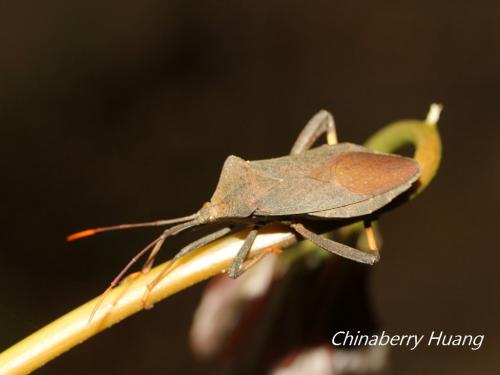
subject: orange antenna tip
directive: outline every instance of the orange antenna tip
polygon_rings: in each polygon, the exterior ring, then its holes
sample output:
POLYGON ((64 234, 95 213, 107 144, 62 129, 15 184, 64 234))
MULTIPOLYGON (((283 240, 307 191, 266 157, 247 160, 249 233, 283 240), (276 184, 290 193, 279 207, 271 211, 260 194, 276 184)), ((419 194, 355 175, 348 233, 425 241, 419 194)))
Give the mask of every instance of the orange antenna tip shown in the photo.
POLYGON ((82 231, 75 233, 74 233, 66 237, 66 240, 69 241, 73 241, 82 238, 94 235, 97 231, 96 229, 90 229, 82 231))

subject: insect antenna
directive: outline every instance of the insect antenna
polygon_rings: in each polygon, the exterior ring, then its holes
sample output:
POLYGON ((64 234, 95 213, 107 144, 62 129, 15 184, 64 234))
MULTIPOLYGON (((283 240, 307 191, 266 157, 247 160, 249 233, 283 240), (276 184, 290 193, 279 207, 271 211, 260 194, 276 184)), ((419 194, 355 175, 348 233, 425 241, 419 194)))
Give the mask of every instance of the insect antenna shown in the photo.
POLYGON ((112 226, 89 229, 74 233, 66 237, 66 241, 72 241, 99 233, 118 230, 125 229, 144 227, 162 226, 172 224, 185 222, 196 219, 198 217, 198 213, 196 213, 188 216, 165 220, 160 220, 148 222, 116 225, 112 226))

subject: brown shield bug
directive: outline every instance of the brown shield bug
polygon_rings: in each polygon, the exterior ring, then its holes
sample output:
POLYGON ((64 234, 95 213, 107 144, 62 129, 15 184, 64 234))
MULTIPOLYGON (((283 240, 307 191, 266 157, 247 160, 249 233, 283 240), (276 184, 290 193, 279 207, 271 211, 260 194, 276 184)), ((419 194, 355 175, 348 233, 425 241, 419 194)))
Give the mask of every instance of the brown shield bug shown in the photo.
MULTIPOLYGON (((225 161, 217 187, 210 201, 204 204, 199 211, 192 215, 175 219, 98 228, 84 231, 68 236, 68 241, 111 230, 137 227, 174 225, 163 231, 161 235, 135 256, 113 281, 108 290, 117 285, 128 270, 140 257, 150 251, 149 256, 143 267, 143 271, 149 270, 165 239, 195 226, 222 223, 226 226, 187 245, 174 256, 175 260, 206 244, 226 235, 236 226, 246 225, 251 229, 228 271, 230 277, 238 277, 248 266, 245 260, 257 235, 259 226, 271 222, 280 222, 286 224, 296 232, 325 250, 355 261, 370 264, 374 263, 380 258, 367 216, 380 209, 409 188, 420 175, 419 165, 413 159, 391 154, 383 154, 352 143, 338 143, 333 118, 329 112, 322 110, 310 120, 300 134, 288 156, 265 160, 247 161, 235 156, 229 156, 225 161), (345 220, 354 218, 364 218, 371 252, 365 252, 320 236, 306 226, 313 220, 345 220), (327 135, 327 144, 314 148, 310 148, 323 133, 327 135)), ((149 292, 159 281, 168 269, 149 285, 149 292)))

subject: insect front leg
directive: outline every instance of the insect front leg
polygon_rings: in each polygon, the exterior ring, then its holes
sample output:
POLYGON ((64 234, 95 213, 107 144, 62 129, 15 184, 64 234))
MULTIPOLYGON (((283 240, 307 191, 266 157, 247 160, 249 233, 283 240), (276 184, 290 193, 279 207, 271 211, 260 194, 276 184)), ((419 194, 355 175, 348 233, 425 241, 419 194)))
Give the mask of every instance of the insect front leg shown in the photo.
POLYGON ((160 236, 157 241, 153 249, 149 255, 148 258, 142 268, 142 273, 147 273, 152 267, 156 257, 166 239, 171 236, 174 236, 192 227, 200 225, 199 221, 195 218, 194 220, 174 226, 165 230, 160 236))
POLYGON ((327 137, 327 144, 332 145, 338 143, 334 119, 332 115, 327 110, 321 110, 311 118, 299 135, 292 148, 290 154, 299 154, 309 149, 322 134, 326 133, 327 137))
POLYGON ((143 306, 146 310, 153 306, 148 302, 150 294, 153 289, 168 273, 172 268, 175 263, 175 261, 189 254, 195 250, 204 246, 230 233, 234 229, 231 227, 224 227, 199 239, 194 241, 183 248, 165 265, 163 269, 159 274, 152 282, 147 285, 146 291, 142 299, 143 306))
POLYGON ((319 247, 330 252, 338 255, 358 262, 372 265, 379 260, 379 255, 378 251, 372 251, 372 253, 365 252, 323 237, 309 230, 302 223, 295 223, 290 225, 292 228, 305 238, 309 240, 319 247))

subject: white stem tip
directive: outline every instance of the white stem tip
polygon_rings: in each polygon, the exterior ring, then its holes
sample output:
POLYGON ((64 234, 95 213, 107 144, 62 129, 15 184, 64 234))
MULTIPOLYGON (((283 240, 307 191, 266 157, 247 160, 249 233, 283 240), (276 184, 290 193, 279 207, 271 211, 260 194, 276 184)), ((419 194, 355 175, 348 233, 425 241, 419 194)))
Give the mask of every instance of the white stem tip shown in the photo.
POLYGON ((439 120, 441 112, 443 108, 444 107, 440 104, 436 103, 432 103, 428 112, 425 122, 430 125, 436 125, 439 120))

